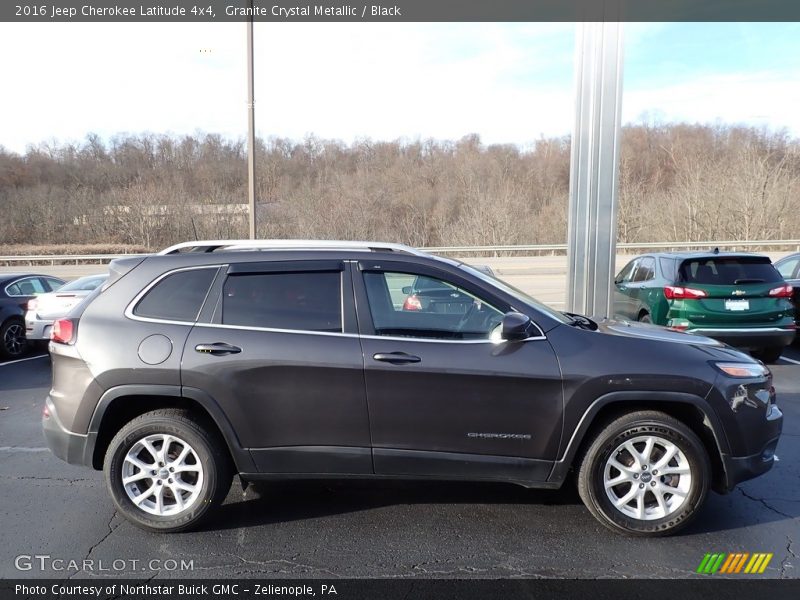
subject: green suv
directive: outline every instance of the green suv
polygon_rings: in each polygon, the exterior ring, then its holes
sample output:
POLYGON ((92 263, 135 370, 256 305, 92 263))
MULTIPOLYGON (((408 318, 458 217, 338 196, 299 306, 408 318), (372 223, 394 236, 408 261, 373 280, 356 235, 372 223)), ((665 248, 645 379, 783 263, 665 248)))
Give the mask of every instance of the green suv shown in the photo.
POLYGON ((651 323, 718 339, 733 346, 747 349, 764 362, 776 362, 785 347, 792 343, 796 333, 791 285, 787 284, 766 256, 736 253, 723 253, 716 250, 710 252, 659 253, 640 256, 629 262, 615 278, 614 313, 616 318, 651 323))

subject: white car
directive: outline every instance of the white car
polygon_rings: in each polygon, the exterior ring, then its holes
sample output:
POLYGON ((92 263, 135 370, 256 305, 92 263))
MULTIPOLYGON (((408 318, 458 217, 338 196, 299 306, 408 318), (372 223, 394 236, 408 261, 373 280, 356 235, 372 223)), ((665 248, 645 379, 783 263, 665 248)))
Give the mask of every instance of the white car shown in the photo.
POLYGON ((39 295, 35 298, 28 301, 27 310, 25 317, 26 335, 27 340, 46 340, 50 338, 50 331, 55 320, 65 317, 70 310, 74 306, 96 288, 104 283, 108 276, 107 274, 83 277, 67 283, 56 291, 39 295))

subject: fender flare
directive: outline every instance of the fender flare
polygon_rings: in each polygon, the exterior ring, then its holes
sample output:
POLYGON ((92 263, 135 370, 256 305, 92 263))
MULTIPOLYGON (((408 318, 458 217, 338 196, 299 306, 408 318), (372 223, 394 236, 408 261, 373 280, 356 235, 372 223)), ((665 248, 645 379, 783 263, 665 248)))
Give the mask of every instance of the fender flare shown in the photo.
POLYGON ((99 435, 102 422, 108 407, 117 399, 126 396, 165 396, 188 399, 198 403, 210 416, 221 433, 238 472, 253 472, 255 467, 249 451, 241 446, 238 437, 224 412, 216 401, 210 396, 199 389, 176 385, 138 384, 116 386, 105 391, 100 398, 89 423, 87 446, 83 457, 89 461, 85 463, 92 465, 96 442, 99 435))
POLYGON ((611 404, 620 404, 642 402, 662 402, 666 403, 690 405, 697 409, 704 417, 704 421, 711 431, 720 458, 729 452, 729 444, 723 427, 716 413, 705 399, 694 394, 681 392, 657 391, 643 391, 620 391, 610 392, 601 396, 592 402, 582 415, 567 444, 560 459, 556 460, 548 480, 555 483, 560 483, 565 479, 571 467, 577 453, 596 417, 603 408, 611 404))

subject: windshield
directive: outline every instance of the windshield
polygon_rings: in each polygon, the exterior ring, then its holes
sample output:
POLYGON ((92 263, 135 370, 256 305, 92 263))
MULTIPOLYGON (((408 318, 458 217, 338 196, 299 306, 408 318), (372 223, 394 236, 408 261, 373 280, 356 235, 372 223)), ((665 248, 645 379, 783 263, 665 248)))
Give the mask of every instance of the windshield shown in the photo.
POLYGON ((466 264, 460 264, 459 267, 464 270, 477 277, 486 283, 506 293, 515 297, 528 306, 536 310, 544 313, 561 323, 570 323, 571 319, 562 313, 552 308, 537 300, 528 294, 512 286, 501 280, 486 274, 466 264))
POLYGON ((108 276, 104 275, 102 276, 93 276, 83 277, 70 282, 59 288, 58 292, 73 291, 93 290, 103 283, 108 276))

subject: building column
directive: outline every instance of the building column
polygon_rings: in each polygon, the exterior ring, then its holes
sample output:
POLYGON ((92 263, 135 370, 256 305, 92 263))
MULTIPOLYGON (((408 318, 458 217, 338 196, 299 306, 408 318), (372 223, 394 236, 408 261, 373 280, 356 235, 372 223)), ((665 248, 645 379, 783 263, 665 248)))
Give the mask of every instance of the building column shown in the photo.
POLYGON ((614 22, 591 22, 577 24, 576 41, 576 118, 572 136, 571 150, 568 237, 568 280, 566 305, 568 311, 602 317, 611 315, 613 300, 612 288, 615 269, 619 156, 621 124, 622 65, 623 59, 622 24, 614 22))

